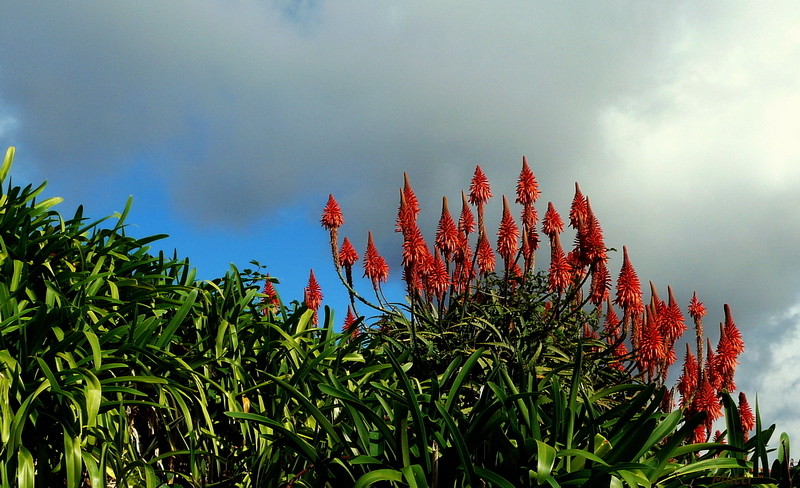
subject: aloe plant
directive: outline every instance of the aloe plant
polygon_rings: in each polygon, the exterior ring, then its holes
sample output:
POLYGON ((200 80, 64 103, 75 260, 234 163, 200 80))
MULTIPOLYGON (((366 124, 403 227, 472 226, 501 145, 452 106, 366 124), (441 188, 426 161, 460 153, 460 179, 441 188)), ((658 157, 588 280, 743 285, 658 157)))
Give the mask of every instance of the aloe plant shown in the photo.
MULTIPOLYGON (((353 288, 354 249, 339 249, 337 238, 343 219, 332 195, 323 216, 335 261, 353 303, 375 306, 374 317, 349 315, 344 334, 332 309, 319 307, 319 290, 312 280, 302 301, 283 302, 257 261, 252 269, 232 269, 220 279, 199 281, 188 260, 151 249, 162 235, 136 239, 125 233, 130 201, 121 213, 95 221, 86 220, 80 207, 68 220, 54 210, 58 198, 39 199, 45 186, 14 187, 8 178, 14 152, 10 149, 0 169, 0 482, 4 486, 291 486, 502 487, 594 485, 611 486, 724 486, 747 477, 747 482, 790 486, 797 470, 790 465, 788 436, 780 436, 777 453, 767 447, 776 426, 763 428, 757 403, 752 437, 746 437, 748 419, 724 389, 732 374, 718 358, 739 354, 729 309, 718 349, 697 347, 697 367, 683 371, 681 409, 664 408, 668 391, 660 374, 669 366, 664 358, 640 353, 655 316, 668 315, 675 299, 662 303, 653 286, 651 304, 639 303, 638 278, 625 257, 624 291, 616 301, 624 317, 615 321, 600 262, 607 253, 587 199, 581 195, 569 220, 577 227, 578 247, 572 251, 584 274, 556 266, 542 273, 533 269, 535 179, 524 161, 516 200, 523 208, 522 225, 515 227, 506 201, 497 249, 503 265, 493 274, 488 252, 463 246, 470 237, 489 246, 483 208, 491 193, 485 173, 477 171, 470 197, 478 217, 476 230, 466 193, 458 225, 444 212, 430 268, 422 272, 427 256, 414 221, 419 204, 406 176, 401 205, 408 303, 390 304, 379 290, 390 274, 370 235, 364 267, 377 295, 369 300, 353 288), (709 412, 717 408, 726 418, 725 443, 696 440, 709 429, 709 412), (719 401, 697 394, 703 381, 719 401)), ((554 210, 548 212, 543 232, 555 244, 564 228, 554 210)), ((699 332, 705 311, 695 297, 689 310, 699 332)))

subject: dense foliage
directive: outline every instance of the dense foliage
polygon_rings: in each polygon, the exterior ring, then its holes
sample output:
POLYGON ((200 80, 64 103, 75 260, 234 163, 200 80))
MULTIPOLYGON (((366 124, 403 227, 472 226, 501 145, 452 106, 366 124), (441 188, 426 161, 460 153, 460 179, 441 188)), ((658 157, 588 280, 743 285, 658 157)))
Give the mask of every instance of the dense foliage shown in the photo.
MULTIPOLYGON (((36 200, 45 186, 12 186, 8 174, 14 156, 11 149, 0 172, 0 306, 0 484, 10 487, 95 486, 410 486, 414 487, 580 485, 609 486, 723 486, 737 482, 791 484, 788 439, 783 436, 769 466, 766 445, 775 427, 761 428, 757 407, 753 432, 728 392, 733 386, 716 379, 712 399, 725 414, 724 442, 708 442, 709 412, 718 407, 694 402, 707 377, 695 371, 683 374, 681 409, 665 408, 664 359, 641 357, 642 343, 661 306, 657 296, 638 322, 627 297, 622 298, 623 320, 612 321, 607 297, 584 292, 600 264, 592 257, 583 275, 575 264, 561 277, 533 270, 530 251, 507 242, 497 245, 505 266, 497 275, 489 269, 482 229, 474 254, 484 261, 465 259, 469 232, 458 250, 442 238, 427 269, 444 269, 447 276, 423 270, 426 244, 410 246, 412 219, 398 218, 406 246, 404 265, 410 300, 404 308, 386 302, 379 290, 389 273, 370 236, 365 269, 377 292, 372 317, 354 315, 354 306, 369 303, 352 286, 353 249, 339 248, 336 234, 343 221, 332 197, 322 222, 331 232, 334 261, 353 297, 343 334, 329 309, 320 310, 319 288, 312 274, 303 302, 282 303, 262 269, 237 271, 213 281, 198 281, 187 259, 151 252, 150 245, 162 235, 139 239, 125 235, 127 210, 106 220, 88 221, 80 208, 68 220, 52 209, 59 199, 36 200)), ((481 187, 474 192, 482 226, 481 187)), ((526 222, 521 238, 525 240, 533 228, 526 222)))

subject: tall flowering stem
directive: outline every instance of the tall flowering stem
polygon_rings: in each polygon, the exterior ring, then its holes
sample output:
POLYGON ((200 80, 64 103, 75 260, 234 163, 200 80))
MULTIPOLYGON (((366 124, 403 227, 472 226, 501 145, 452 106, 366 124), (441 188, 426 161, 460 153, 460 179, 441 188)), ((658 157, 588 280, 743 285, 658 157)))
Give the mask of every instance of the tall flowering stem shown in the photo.
POLYGON ((552 240, 556 234, 560 234, 564 229, 564 224, 560 216, 556 210, 552 202, 548 202, 548 207, 542 222, 542 232, 552 240))
POLYGON ((345 269, 345 273, 351 305, 354 305, 354 287, 352 271, 352 266, 358 261, 359 257, 354 247, 348 238, 345 236, 339 254, 339 264, 345 269))
POLYGON ((538 235, 536 231, 536 225, 538 218, 535 207, 536 200, 539 198, 540 194, 538 183, 533 172, 530 168, 528 164, 527 158, 523 156, 522 167, 517 183, 516 194, 517 196, 515 202, 523 205, 522 216, 522 241, 524 264, 524 271, 526 275, 534 267, 534 253, 538 246, 538 235))
POLYGON ((631 332, 632 324, 643 311, 644 307, 642 300, 641 284, 637 274, 630 261, 628 254, 627 247, 623 246, 623 264, 617 282, 616 297, 614 303, 622 307, 624 312, 623 320, 627 334, 631 332))
POLYGON ((318 283, 313 271, 311 269, 309 277, 308 284, 304 291, 304 301, 307 307, 314 312, 312 322, 316 325, 318 321, 318 314, 317 312, 322 302, 323 297, 320 285, 318 283))
POLYGON ((558 234, 556 234, 551 244, 551 262, 548 277, 548 281, 551 291, 561 294, 565 292, 572 280, 572 269, 562 248, 558 234))
POLYGON ((504 261, 504 265, 507 275, 511 267, 511 262, 515 257, 518 249, 519 231, 510 211, 507 198, 503 195, 503 214, 498 232, 497 247, 497 251, 504 261))
POLYGON ((363 275, 370 279, 376 292, 379 292, 380 283, 387 281, 389 273, 389 267, 384 258, 378 252, 375 246, 371 230, 368 234, 368 240, 367 249, 365 253, 363 262, 365 273, 363 275))
POLYGON ((744 437, 744 440, 747 441, 750 433, 756 426, 755 418, 744 392, 739 392, 739 402, 738 409, 744 437))
POLYGON ((582 192, 578 183, 576 181, 575 186, 575 193, 573 199, 569 216, 570 226, 577 230, 581 228, 585 223, 588 217, 589 210, 588 209, 588 202, 582 192))
POLYGON ((265 282, 262 292, 264 296, 262 299, 264 306, 262 313, 265 317, 276 313, 280 310, 281 305, 279 297, 269 276, 267 276, 265 282))
POLYGON ((460 239, 459 232, 451 215, 449 210, 447 197, 443 197, 442 211, 437 230, 435 240, 435 247, 443 254, 445 263, 448 263, 452 257, 458 250, 460 243, 460 239))
POLYGON ((478 230, 479 234, 485 234, 484 215, 484 209, 485 205, 492 196, 490 185, 488 179, 479 165, 477 164, 470 187, 470 191, 469 200, 471 204, 476 206, 478 211, 478 230))
POLYGON ((330 232, 330 242, 332 254, 335 265, 338 269, 339 264, 338 251, 338 229, 344 222, 343 214, 339 205, 331 193, 329 196, 327 203, 324 208, 321 223, 324 228, 330 232))
POLYGON ((360 331, 358 325, 356 322, 357 319, 355 315, 351 306, 348 306, 347 313, 344 321, 343 328, 343 332, 348 335, 351 340, 356 338, 360 335, 360 331))
MULTIPOLYGON (((699 364, 703 364, 704 358, 703 344, 704 340, 703 325, 703 318, 707 312, 703 303, 698 300, 696 292, 694 292, 689 307, 689 313, 692 318, 694 323, 697 348, 697 360, 699 364)), ((698 369, 698 377, 702 376, 702 369, 698 369)))

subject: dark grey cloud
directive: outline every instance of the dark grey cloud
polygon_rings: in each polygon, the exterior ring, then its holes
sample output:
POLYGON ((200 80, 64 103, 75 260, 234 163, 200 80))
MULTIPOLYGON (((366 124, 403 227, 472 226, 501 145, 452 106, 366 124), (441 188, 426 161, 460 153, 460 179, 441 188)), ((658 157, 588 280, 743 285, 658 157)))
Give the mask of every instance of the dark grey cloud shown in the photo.
POLYGON ((655 60, 663 57, 680 19, 680 10, 636 7, 622 8, 622 3, 597 9, 574 3, 570 9, 549 4, 512 3, 503 9, 486 6, 410 3, 403 5, 349 3, 178 2, 146 7, 122 3, 75 3, 66 5, 18 4, 7 11, 8 28, 2 30, 1 95, 22 123, 18 145, 28 144, 40 165, 70 174, 112 173, 142 148, 169 161, 178 197, 187 214, 218 221, 247 220, 258 210, 256 200, 271 208, 297 198, 301 188, 335 187, 341 194, 356 188, 341 176, 373 176, 371 183, 377 191, 394 186, 401 169, 423 175, 431 165, 459 170, 464 164, 516 161, 522 153, 539 152, 546 165, 560 172, 582 165, 595 139, 597 110, 660 78, 655 60), (250 215, 220 196, 232 190, 253 202, 250 215), (216 192, 197 192, 212 181, 216 192), (266 198, 260 190, 265 184, 272 187, 266 198))
POLYGON ((76 197, 143 164, 156 168, 178 214, 201 225, 245 226, 255 218, 288 208, 309 208, 303 217, 313 222, 328 193, 335 193, 346 212, 348 234, 361 236, 373 228, 384 249, 397 248, 392 222, 404 170, 410 174, 430 231, 438 218, 441 195, 449 196, 454 213, 476 163, 483 165, 497 195, 512 194, 522 155, 527 155, 544 191, 541 212, 549 199, 565 214, 578 180, 605 228, 608 244, 619 249, 626 244, 643 280, 653 279, 662 291, 671 284, 685 301, 695 289, 711 310, 710 323, 722 319, 722 303, 732 303, 756 368, 743 369, 739 386, 759 390, 776 341, 793 335, 792 319, 775 320, 798 301, 800 274, 798 270, 800 154, 796 133, 800 115, 800 8, 793 2, 773 2, 769 7, 695 2, 661 4, 621 2, 505 2, 502 7, 476 2, 224 2, 208 0, 152 4, 79 2, 61 3, 18 2, 3 7, 4 26, 0 31, 0 143, 18 145, 19 156, 76 197))

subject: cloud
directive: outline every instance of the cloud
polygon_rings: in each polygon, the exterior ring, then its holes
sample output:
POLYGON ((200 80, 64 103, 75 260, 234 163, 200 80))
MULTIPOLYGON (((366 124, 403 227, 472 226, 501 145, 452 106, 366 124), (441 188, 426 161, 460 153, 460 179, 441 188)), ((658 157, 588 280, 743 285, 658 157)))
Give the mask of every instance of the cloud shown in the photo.
POLYGON ((39 163, 57 169, 109 175, 129 155, 145 150, 169 161, 178 203, 187 215, 202 220, 245 221, 263 210, 289 204, 306 190, 332 187, 343 192, 355 192, 355 180, 368 178, 378 193, 395 186, 403 169, 425 178, 431 166, 450 170, 432 174, 443 184, 450 173, 476 162, 500 168, 534 150, 549 168, 573 169, 589 156, 598 109, 646 85, 655 61, 669 45, 664 40, 678 20, 668 9, 635 7, 632 12, 616 7, 574 10, 517 2, 502 10, 488 6, 416 2, 403 4, 346 2, 310 4, 240 2, 230 5, 206 0, 200 4, 177 2, 147 10, 131 5, 78 3, 47 8, 14 6, 8 14, 10 28, 1 33, 4 45, 2 93, 25 123, 22 139, 36 153, 39 163), (621 22, 633 13, 638 22, 621 22), (232 202, 231 192, 246 200, 232 202))
MULTIPOLYGON (((800 302, 772 318, 771 322, 785 331, 780 340, 772 343, 767 349, 765 356, 756 362, 751 360, 742 367, 760 366, 751 390, 758 393, 760 411, 766 426, 776 422, 775 442, 780 432, 788 432, 790 439, 800 439, 800 423, 797 419, 797 406, 792 392, 800 391, 800 376, 796 367, 800 363, 800 302)), ((755 397, 749 393, 751 399, 755 397)), ((755 405, 752 399, 750 404, 755 405)))

